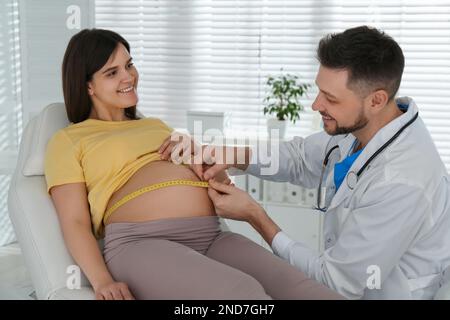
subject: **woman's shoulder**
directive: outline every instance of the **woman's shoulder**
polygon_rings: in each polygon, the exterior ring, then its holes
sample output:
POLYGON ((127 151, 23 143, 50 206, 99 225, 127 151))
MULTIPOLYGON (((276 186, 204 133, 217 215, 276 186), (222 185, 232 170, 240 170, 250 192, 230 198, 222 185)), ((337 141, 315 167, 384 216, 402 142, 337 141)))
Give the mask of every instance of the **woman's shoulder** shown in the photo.
POLYGON ((49 141, 49 145, 51 143, 59 145, 62 144, 66 144, 75 145, 77 141, 78 141, 86 134, 86 130, 84 126, 77 125, 80 123, 75 124, 71 123, 65 127, 61 128, 54 133, 51 137, 49 141))
POLYGON ((156 122, 163 122, 162 120, 156 117, 152 117, 150 116, 148 117, 142 117, 138 119, 141 121, 156 122))
POLYGON ((143 118, 147 120, 146 124, 147 123, 151 123, 153 125, 161 127, 164 129, 167 129, 171 131, 173 130, 166 122, 159 118, 153 117, 146 117, 148 118, 143 118))
POLYGON ((50 139, 50 141, 54 140, 58 140, 67 139, 68 137, 67 131, 67 127, 64 127, 54 132, 50 139))
POLYGON ((101 130, 106 125, 103 123, 108 121, 93 121, 96 119, 87 119, 80 122, 75 123, 71 122, 65 127, 59 130, 58 134, 69 136, 72 141, 76 141, 85 136, 97 131, 101 130))
POLYGON ((71 145, 73 145, 73 140, 70 136, 67 131, 67 127, 58 130, 51 136, 47 144, 47 149, 52 146, 54 148, 60 148, 67 147, 71 145))

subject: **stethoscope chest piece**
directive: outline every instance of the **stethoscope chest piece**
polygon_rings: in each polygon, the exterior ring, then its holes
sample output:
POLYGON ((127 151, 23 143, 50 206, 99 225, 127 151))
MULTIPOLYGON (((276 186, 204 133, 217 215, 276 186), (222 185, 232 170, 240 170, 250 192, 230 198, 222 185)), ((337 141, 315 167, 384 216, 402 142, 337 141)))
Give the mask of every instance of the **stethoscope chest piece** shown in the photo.
POLYGON ((351 191, 352 190, 355 188, 358 181, 358 177, 356 173, 354 171, 350 171, 347 175, 346 179, 347 185, 351 191))

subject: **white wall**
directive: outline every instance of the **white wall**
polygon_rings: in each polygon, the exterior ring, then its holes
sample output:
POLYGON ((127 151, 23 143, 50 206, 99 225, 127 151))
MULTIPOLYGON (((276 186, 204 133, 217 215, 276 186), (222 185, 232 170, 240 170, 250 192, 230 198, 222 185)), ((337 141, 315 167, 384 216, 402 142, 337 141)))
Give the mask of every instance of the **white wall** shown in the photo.
POLYGON ((34 115, 44 108, 49 103, 63 101, 61 77, 61 67, 64 53, 71 36, 85 28, 94 27, 94 1, 84 0, 41 0, 37 1, 27 0, 20 0, 20 19, 22 87, 23 117, 24 125, 34 115))

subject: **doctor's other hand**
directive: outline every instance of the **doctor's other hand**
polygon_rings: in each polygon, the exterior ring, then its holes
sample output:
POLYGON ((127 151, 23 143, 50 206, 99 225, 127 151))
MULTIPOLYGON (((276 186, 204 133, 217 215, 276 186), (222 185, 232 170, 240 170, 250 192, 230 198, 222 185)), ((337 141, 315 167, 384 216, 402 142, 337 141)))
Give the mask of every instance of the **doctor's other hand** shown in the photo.
POLYGON ((250 162, 251 156, 251 150, 249 147, 227 146, 219 146, 207 145, 202 147, 203 155, 202 159, 203 161, 203 168, 202 166, 204 180, 208 181, 208 180, 216 177, 221 172, 232 167, 242 170, 246 170, 250 162))
POLYGON ((135 300, 128 287, 126 283, 113 281, 101 285, 97 288, 94 288, 96 300, 135 300))
POLYGON ((219 182, 214 179, 209 180, 208 194, 214 205, 216 212, 220 217, 230 219, 250 222, 263 209, 248 193, 238 188, 233 185, 229 185, 219 182))

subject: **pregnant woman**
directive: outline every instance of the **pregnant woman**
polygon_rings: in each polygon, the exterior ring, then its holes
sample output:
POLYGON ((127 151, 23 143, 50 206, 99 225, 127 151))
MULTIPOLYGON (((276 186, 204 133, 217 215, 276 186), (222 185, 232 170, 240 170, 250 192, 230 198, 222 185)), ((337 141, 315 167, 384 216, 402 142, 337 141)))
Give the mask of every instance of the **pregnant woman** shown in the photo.
POLYGON ((92 285, 98 299, 341 299, 338 294, 308 278, 304 274, 245 237, 234 233, 221 231, 219 221, 207 193, 207 183, 200 180, 190 167, 162 160, 157 150, 173 130, 157 118, 138 118, 136 114, 138 73, 132 61, 128 42, 116 33, 106 30, 86 29, 73 36, 66 49, 62 69, 64 97, 69 125, 55 133, 47 147, 45 162, 45 173, 48 191, 56 208, 66 244, 75 261, 81 268, 92 285), (104 237, 104 252, 100 251, 96 240, 104 237))

